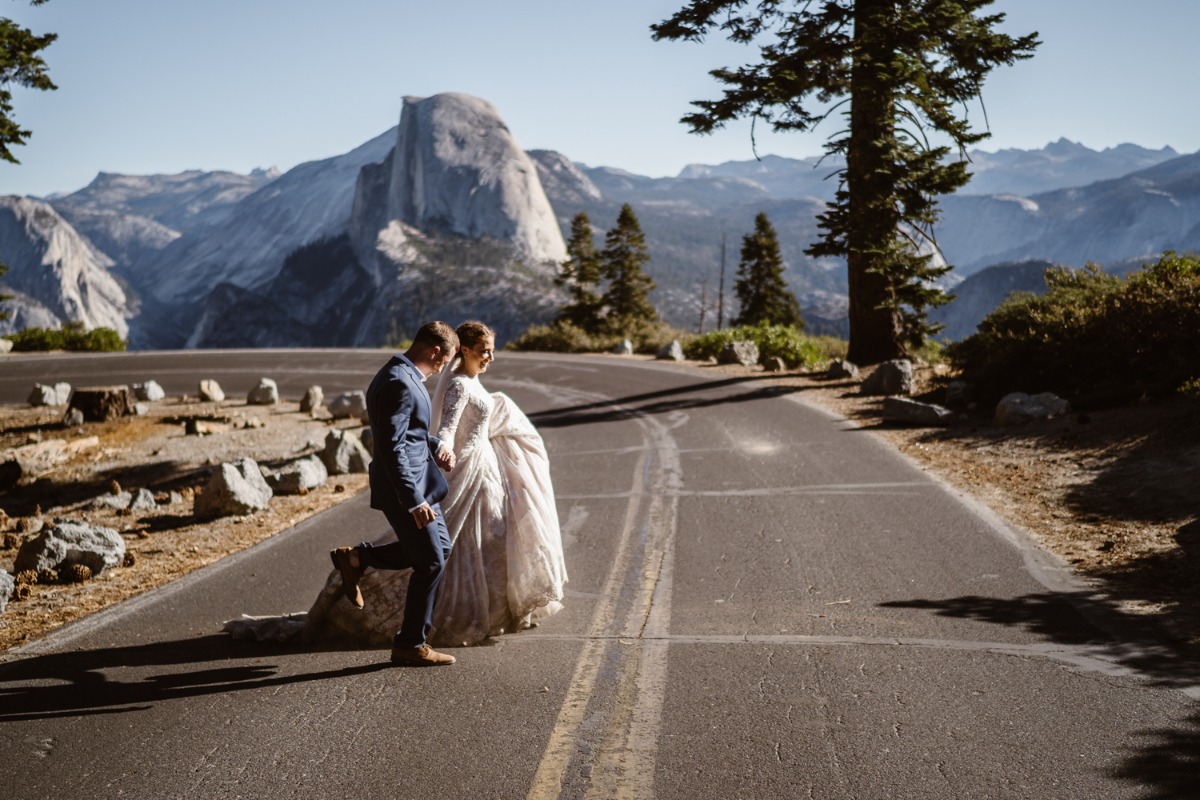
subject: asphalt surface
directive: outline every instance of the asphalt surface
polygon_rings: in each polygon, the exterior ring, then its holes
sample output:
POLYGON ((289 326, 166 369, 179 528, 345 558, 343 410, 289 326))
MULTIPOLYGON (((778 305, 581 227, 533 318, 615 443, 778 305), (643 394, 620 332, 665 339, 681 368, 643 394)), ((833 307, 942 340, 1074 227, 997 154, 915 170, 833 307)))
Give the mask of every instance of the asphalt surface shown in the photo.
MULTIPOLYGON (((234 642, 219 631, 226 618, 307 610, 329 573, 326 549, 384 531, 384 521, 361 496, 187 578, 82 621, 13 654, 0 668, 0 798, 679 798, 1200 798, 1200 676, 1127 626, 1062 566, 968 497, 957 495, 873 436, 804 403, 802 391, 698 368, 601 357, 502 354, 483 382, 514 397, 540 427, 550 453, 570 575, 565 610, 536 629, 456 652, 456 666, 430 669, 391 669, 386 651, 234 642)), ((233 398, 267 376, 291 399, 316 382, 329 393, 364 386, 386 355, 376 351, 202 352, 0 359, 0 402, 23 402, 34 381, 95 385, 156 379, 170 395, 195 391, 200 377, 216 378, 233 398)))

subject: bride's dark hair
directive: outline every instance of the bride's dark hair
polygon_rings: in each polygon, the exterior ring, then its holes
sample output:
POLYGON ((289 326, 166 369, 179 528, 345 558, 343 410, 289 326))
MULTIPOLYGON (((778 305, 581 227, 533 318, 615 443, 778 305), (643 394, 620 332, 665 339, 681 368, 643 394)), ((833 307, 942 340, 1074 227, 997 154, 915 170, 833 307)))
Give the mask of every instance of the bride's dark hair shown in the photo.
POLYGON ((491 328, 477 319, 461 323, 456 330, 459 341, 460 348, 472 348, 486 337, 490 336, 495 340, 495 333, 491 328))

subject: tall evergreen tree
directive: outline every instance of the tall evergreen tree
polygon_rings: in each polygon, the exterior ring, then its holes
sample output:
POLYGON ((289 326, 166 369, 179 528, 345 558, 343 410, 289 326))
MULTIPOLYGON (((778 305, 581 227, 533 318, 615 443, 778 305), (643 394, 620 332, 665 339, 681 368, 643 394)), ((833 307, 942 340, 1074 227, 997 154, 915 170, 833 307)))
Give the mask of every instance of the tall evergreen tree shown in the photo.
POLYGON ((850 307, 850 359, 864 365, 901 356, 935 329, 926 322, 925 309, 948 299, 931 282, 950 267, 933 267, 930 251, 937 246, 932 227, 938 218, 937 196, 953 192, 969 180, 963 154, 990 134, 973 132, 961 108, 980 95, 984 79, 996 66, 1031 57, 1038 43, 1036 33, 1017 38, 995 32, 1005 16, 979 14, 992 0, 821 0, 693 0, 671 18, 651 27, 655 39, 700 40, 715 27, 743 45, 759 42, 759 63, 710 72, 725 87, 722 99, 692 103, 700 110, 682 118, 696 133, 709 133, 731 120, 747 117, 770 124, 775 131, 808 131, 839 109, 848 121, 846 132, 827 142, 826 152, 846 157, 835 201, 819 219, 823 239, 806 250, 812 256, 846 256, 850 307), (948 139, 961 158, 948 161, 951 145, 932 145, 926 134, 930 129, 948 139))
POLYGON ((568 287, 570 299, 560 310, 556 319, 571 323, 589 333, 598 333, 602 325, 601 315, 602 301, 597 291, 601 278, 601 262, 599 253, 595 246, 593 230, 588 215, 580 211, 572 220, 570 238, 567 244, 568 259, 561 264, 560 272, 555 281, 557 285, 568 287))
MULTIPOLYGON (((56 40, 57 34, 36 35, 7 18, 0 18, 0 159, 13 163, 19 163, 10 150, 8 145, 23 145, 31 132, 20 128, 10 115, 13 110, 11 93, 8 87, 12 84, 38 90, 53 90, 57 88, 49 78, 46 64, 38 53, 56 40)), ((48 0, 31 0, 31 5, 41 5, 48 0)))
POLYGON ((649 261, 644 235, 630 204, 622 205, 615 227, 607 232, 604 250, 600 253, 602 275, 609 283, 601 303, 608 307, 609 328, 619 329, 629 322, 654 321, 658 319, 657 311, 647 298, 654 285, 652 279, 643 272, 642 266, 649 261))
POLYGON ((743 236, 741 255, 734 286, 740 305, 740 314, 734 321, 734 326, 763 324, 790 325, 802 329, 804 325, 796 297, 787 287, 783 277, 783 263, 776 232, 765 211, 756 215, 754 232, 743 236))

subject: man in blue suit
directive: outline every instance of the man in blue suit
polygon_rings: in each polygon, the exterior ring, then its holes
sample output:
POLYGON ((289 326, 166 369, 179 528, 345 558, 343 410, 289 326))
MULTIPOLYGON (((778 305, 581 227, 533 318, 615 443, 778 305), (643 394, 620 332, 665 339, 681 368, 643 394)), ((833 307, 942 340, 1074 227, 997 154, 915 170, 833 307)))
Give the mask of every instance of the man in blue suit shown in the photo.
POLYGON ((428 666, 454 664, 455 657, 435 651, 427 644, 437 592, 452 547, 439 504, 449 489, 439 469, 452 470, 455 458, 449 448, 439 454, 440 442, 430 430, 431 402, 423 380, 442 369, 459 349, 455 329, 441 321, 424 324, 405 353, 393 356, 374 377, 366 396, 374 448, 370 471, 371 507, 382 510, 398 540, 379 546, 364 542, 354 547, 335 548, 329 555, 341 575, 345 595, 358 609, 364 606, 358 583, 366 567, 395 570, 412 568, 401 627, 393 643, 391 662, 401 665, 428 666))

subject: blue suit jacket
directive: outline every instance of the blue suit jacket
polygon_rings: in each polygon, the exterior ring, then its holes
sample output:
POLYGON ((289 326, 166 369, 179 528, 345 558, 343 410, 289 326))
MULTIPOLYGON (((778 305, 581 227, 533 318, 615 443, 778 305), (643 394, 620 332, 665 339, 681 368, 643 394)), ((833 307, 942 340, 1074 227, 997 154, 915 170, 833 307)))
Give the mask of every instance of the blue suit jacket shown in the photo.
POLYGON ((420 372, 404 355, 395 355, 383 366, 373 379, 366 393, 367 406, 374 446, 373 459, 370 466, 371 507, 395 514, 406 514, 413 508, 427 502, 432 505, 444 498, 448 491, 448 485, 433 459, 441 443, 430 431, 431 402, 420 372))

